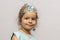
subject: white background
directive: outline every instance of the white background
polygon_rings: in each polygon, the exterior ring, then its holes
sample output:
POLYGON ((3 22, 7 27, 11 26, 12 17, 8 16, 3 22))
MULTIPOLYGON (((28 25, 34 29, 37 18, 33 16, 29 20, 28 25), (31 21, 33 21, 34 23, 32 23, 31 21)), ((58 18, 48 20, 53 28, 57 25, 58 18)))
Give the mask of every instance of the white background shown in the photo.
POLYGON ((10 38, 13 32, 18 30, 17 19, 18 14, 19 10, 21 7, 22 6, 24 5, 22 4, 29 3, 35 6, 38 12, 39 19, 38 20, 38 24, 35 32, 32 33, 36 36, 37 40, 60 40, 60 0, 0 0, 0 40, 10 40, 10 38))

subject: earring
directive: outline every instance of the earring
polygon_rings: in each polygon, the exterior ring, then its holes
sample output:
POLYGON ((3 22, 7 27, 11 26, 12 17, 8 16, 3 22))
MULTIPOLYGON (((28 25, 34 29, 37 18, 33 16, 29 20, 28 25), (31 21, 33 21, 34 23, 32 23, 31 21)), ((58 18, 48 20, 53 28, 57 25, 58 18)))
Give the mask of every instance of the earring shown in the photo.
POLYGON ((37 30, 35 29, 34 27, 33 31, 37 30))

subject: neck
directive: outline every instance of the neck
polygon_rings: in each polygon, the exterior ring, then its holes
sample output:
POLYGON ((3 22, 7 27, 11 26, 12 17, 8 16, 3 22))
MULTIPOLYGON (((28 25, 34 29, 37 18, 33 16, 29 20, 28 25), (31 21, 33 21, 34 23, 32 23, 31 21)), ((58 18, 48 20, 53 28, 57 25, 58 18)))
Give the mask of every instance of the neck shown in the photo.
POLYGON ((25 33, 30 35, 31 33, 29 32, 31 31, 24 28, 22 26, 19 31, 21 31, 25 33))

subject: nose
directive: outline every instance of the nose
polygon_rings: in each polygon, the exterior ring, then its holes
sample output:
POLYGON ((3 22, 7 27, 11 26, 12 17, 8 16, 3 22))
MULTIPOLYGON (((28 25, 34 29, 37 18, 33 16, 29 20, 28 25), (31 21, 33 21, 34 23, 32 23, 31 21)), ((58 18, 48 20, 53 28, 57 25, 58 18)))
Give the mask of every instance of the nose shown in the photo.
POLYGON ((29 23, 32 24, 32 20, 30 18, 29 23))

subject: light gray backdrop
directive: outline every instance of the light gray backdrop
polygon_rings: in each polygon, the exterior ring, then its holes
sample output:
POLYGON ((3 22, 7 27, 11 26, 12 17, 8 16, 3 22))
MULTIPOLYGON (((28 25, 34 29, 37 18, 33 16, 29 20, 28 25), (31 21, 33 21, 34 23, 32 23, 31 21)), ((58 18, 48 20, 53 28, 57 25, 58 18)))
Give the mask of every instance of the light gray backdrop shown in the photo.
POLYGON ((19 10, 24 3, 28 3, 34 5, 36 8, 38 12, 38 16, 39 16, 37 28, 35 32, 33 32, 33 33, 37 39, 38 40, 60 40, 60 0, 0 0, 0 40, 10 40, 10 38, 13 32, 18 30, 19 25, 18 27, 17 22, 17 18, 19 10))

